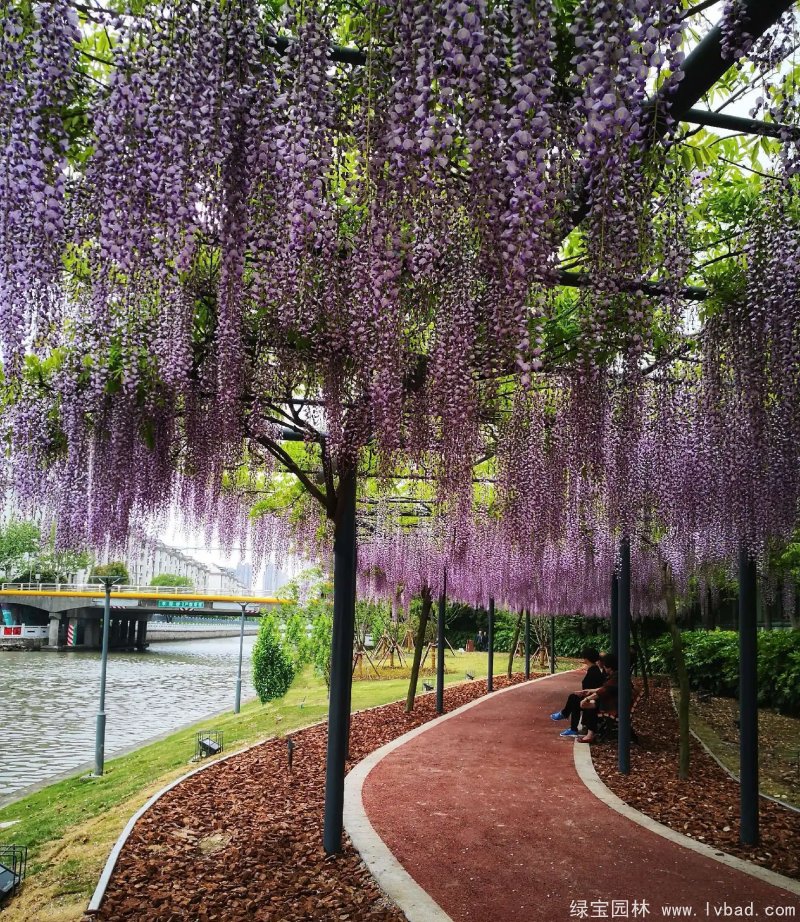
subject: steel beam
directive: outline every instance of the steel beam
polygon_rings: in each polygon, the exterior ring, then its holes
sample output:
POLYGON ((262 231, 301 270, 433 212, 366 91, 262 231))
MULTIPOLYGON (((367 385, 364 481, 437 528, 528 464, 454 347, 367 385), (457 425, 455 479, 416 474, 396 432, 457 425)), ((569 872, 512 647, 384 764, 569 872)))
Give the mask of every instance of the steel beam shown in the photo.
POLYGON ((531 673, 531 622, 530 611, 526 609, 525 614, 525 637, 524 641, 525 651, 525 679, 529 681, 531 673))
POLYGON ((340 474, 334 544, 334 590, 330 677, 330 687, 323 842, 326 853, 330 855, 341 851, 342 843, 344 784, 348 747, 351 698, 355 600, 356 553, 356 477, 353 468, 340 474))
POLYGON ((610 652, 617 657, 619 648, 618 639, 618 621, 619 599, 619 581, 618 574, 614 572, 611 579, 611 599, 610 622, 610 652))
POLYGON ((753 845, 759 842, 758 702, 757 661, 757 581, 755 564, 744 543, 739 551, 739 655, 740 661, 739 692, 740 778, 740 841, 744 844, 753 845))
POLYGON ((632 700, 631 689, 630 639, 631 629, 631 567, 629 538, 624 537, 620 545, 620 556, 618 630, 618 768, 621 774, 630 773, 631 709, 632 700))
POLYGON ((445 618, 447 583, 447 573, 445 568, 443 576, 443 588, 439 598, 437 624, 437 648, 436 701, 436 712, 440 714, 444 713, 444 668, 445 646, 445 618))
POLYGON ((490 598, 488 609, 488 635, 487 639, 488 653, 487 682, 487 692, 493 692, 493 686, 494 632, 495 608, 494 598, 490 598))
MULTIPOLYGON (((670 127, 665 116, 667 112, 673 121, 683 120, 693 107, 735 63, 722 57, 722 34, 721 23, 717 23, 703 38, 687 57, 682 68, 684 77, 670 93, 663 87, 650 102, 648 107, 655 110, 654 137, 661 138, 670 127)), ((742 11, 747 20, 747 31, 755 40, 777 21, 783 13, 792 6, 793 0, 743 0, 742 11)))
POLYGON ((694 108, 690 108, 684 115, 681 120, 690 124, 719 128, 743 134, 780 138, 787 133, 796 137, 798 133, 798 127, 789 125, 761 121, 754 119, 694 108))

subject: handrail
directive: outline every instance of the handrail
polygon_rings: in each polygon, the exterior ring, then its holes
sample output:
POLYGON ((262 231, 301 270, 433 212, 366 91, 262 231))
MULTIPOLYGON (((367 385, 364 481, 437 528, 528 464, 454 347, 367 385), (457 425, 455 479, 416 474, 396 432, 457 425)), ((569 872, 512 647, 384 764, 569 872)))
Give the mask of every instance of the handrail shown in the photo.
MULTIPOLYGON (((37 582, 17 583, 5 582, 1 584, 2 590, 10 590, 17 589, 29 591, 55 590, 98 591, 102 596, 103 592, 102 584, 94 582, 86 583, 73 583, 66 581, 53 583, 37 582)), ((112 592, 143 592, 163 594, 188 594, 206 591, 195 587, 173 586, 154 586, 139 584, 118 584, 112 587, 112 592)), ((236 588, 236 593, 243 595, 255 595, 251 590, 236 588)))
MULTIPOLYGON (((288 603, 290 599, 271 596, 259 596, 251 594, 198 591, 180 587, 183 591, 174 591, 176 587, 134 587, 122 586, 118 589, 113 587, 110 594, 112 599, 155 600, 164 599, 180 601, 229 602, 240 604, 278 605, 288 603)), ((103 599, 104 595, 103 588, 96 584, 15 584, 3 583, 0 587, 0 595, 21 597, 35 595, 54 597, 103 599)))

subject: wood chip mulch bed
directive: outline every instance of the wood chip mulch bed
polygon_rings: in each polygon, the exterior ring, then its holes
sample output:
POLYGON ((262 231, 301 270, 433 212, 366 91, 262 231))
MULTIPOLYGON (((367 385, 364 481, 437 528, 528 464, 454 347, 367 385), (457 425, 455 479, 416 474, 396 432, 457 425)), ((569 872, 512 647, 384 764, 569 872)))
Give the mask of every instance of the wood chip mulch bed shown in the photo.
POLYGON ((800 879, 800 814, 764 798, 760 800, 760 843, 756 848, 739 844, 739 786, 692 737, 689 780, 678 780, 678 723, 668 686, 651 687, 650 698, 640 697, 634 710, 633 724, 640 737, 640 744, 631 746, 631 774, 623 777, 617 770, 617 751, 614 743, 592 746, 594 766, 606 785, 621 799, 659 822, 699 841, 790 877, 800 879))
MULTIPOLYGON (((290 734, 295 744, 292 774, 288 772, 286 739, 276 738, 196 774, 162 797, 139 821, 123 849, 99 912, 84 917, 87 922, 138 920, 149 922, 212 922, 326 920, 341 922, 400 922, 404 917, 384 896, 347 838, 342 854, 327 859, 321 846, 327 727, 323 724, 290 734)), ((433 693, 418 698, 412 715, 406 715, 400 702, 352 715, 349 768, 377 748, 436 717, 433 693)), ((486 681, 474 681, 445 689, 445 710, 452 710, 486 693, 486 681)), ((522 675, 495 678, 496 688, 522 682, 522 675)))

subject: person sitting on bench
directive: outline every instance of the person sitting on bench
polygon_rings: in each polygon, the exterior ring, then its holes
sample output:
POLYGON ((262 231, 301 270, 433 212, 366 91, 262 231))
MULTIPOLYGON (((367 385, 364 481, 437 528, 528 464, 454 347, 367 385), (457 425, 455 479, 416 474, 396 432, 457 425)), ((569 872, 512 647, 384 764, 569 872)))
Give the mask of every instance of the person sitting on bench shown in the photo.
POLYGON ((606 673, 606 679, 602 686, 582 699, 580 703, 580 707, 583 713, 583 719, 587 732, 584 736, 578 737, 578 742, 587 743, 593 742, 598 728, 599 712, 605 712, 616 715, 618 698, 618 668, 617 657, 610 653, 606 653, 599 659, 606 673))
POLYGON ((597 650, 589 647, 582 649, 581 657, 588 668, 582 680, 582 690, 570 694, 563 709, 550 715, 552 720, 556 721, 570 718, 570 728, 561 732, 560 737, 579 737, 578 727, 581 715, 581 700, 592 692, 596 691, 604 684, 605 676, 598 663, 600 656, 597 650))

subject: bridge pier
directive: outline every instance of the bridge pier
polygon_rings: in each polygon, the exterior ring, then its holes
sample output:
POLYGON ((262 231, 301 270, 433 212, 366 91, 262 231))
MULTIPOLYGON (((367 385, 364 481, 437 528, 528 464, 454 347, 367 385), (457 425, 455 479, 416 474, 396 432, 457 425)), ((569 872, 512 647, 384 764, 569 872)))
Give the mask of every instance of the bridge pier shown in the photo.
POLYGON ((139 618, 136 623, 136 648, 138 651, 142 651, 146 649, 147 645, 146 636, 147 638, 147 628, 148 622, 147 618, 139 618))
POLYGON ((48 647, 55 649, 59 647, 59 638, 61 622, 61 614, 51 614, 49 624, 48 647))
POLYGON ((89 619, 85 619, 84 622, 83 646, 87 648, 99 648, 101 644, 102 630, 102 624, 101 620, 89 619))

